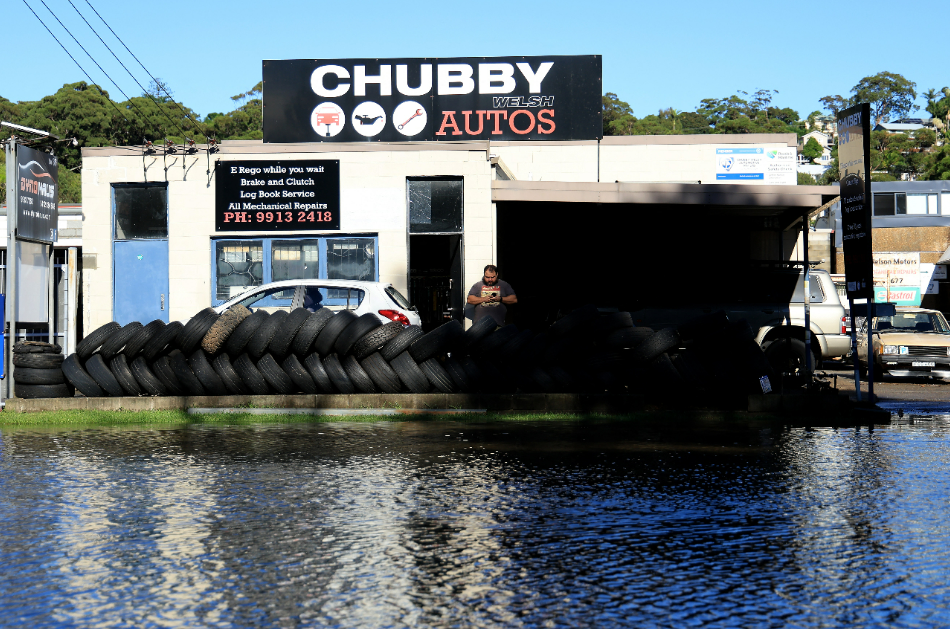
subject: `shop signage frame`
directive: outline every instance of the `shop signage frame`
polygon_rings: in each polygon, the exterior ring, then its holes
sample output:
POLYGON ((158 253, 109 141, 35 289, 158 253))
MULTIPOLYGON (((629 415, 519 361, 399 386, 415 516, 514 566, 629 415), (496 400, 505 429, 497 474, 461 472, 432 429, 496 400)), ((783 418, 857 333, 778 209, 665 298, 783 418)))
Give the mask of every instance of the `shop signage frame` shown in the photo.
POLYGON ((837 117, 840 194, 841 199, 843 243, 848 299, 871 298, 873 292, 872 227, 870 164, 870 106, 866 102, 839 112, 837 117))
POLYGON ((262 232, 281 231, 308 232, 340 230, 340 160, 252 160, 226 161, 218 160, 215 165, 215 232, 262 232))
POLYGON ((267 143, 320 142, 379 142, 490 140, 498 141, 541 140, 600 140, 603 135, 602 108, 602 57, 598 55, 546 56, 306 60, 263 60, 263 142, 267 143))

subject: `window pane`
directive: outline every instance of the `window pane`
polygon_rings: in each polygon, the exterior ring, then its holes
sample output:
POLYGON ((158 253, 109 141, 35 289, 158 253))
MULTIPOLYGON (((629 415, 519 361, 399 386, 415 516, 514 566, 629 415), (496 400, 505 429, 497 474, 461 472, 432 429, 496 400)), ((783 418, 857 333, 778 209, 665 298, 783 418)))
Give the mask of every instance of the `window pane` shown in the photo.
POLYGON ((409 197, 410 231, 414 233, 441 232, 461 232, 463 227, 463 179, 408 179, 409 197))
POLYGON ((239 294, 252 287, 261 285, 263 280, 263 248, 262 241, 216 241, 216 272, 217 278, 216 299, 225 301, 239 294))
POLYGON ((375 281, 375 251, 373 239, 363 238, 351 238, 347 239, 327 239, 327 274, 329 279, 343 279, 375 281))
POLYGON ((873 195, 874 207, 874 215, 880 216, 887 215, 895 215, 894 193, 878 193, 873 195))
POLYGON ((939 214, 938 199, 938 194, 927 194, 928 204, 928 214, 934 215, 939 214))
POLYGON ((906 194, 906 214, 927 214, 927 194, 906 194))
POLYGON ((945 215, 950 215, 950 193, 946 192, 942 192, 940 200, 942 212, 945 215))
POLYGON ((895 213, 899 215, 902 214, 907 214, 907 202, 905 193, 895 193, 895 213))
POLYGON ((115 186, 113 190, 115 205, 115 238, 119 240, 136 239, 167 238, 167 188, 163 186, 115 186))

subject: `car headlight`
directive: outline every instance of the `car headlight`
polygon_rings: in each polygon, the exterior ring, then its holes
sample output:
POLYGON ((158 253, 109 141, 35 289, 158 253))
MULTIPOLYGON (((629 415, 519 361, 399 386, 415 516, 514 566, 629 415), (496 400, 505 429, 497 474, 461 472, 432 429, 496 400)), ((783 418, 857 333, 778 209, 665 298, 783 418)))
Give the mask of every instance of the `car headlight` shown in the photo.
POLYGON ((898 352, 898 346, 890 345, 885 345, 883 349, 883 353, 886 354, 897 354, 898 352))

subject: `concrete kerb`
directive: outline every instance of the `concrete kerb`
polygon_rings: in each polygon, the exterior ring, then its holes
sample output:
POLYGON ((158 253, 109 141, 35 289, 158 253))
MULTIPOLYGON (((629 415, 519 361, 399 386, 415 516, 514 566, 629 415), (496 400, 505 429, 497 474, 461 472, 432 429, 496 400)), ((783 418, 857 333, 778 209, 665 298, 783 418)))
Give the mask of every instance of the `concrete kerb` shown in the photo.
POLYGON ((637 395, 539 394, 452 394, 430 393, 425 394, 279 395, 265 395, 158 397, 128 397, 23 399, 15 398, 6 401, 6 412, 45 412, 67 410, 95 410, 118 411, 211 409, 352 409, 356 410, 387 409, 401 411, 428 411, 474 409, 495 412, 622 413, 643 409, 643 398, 637 395))

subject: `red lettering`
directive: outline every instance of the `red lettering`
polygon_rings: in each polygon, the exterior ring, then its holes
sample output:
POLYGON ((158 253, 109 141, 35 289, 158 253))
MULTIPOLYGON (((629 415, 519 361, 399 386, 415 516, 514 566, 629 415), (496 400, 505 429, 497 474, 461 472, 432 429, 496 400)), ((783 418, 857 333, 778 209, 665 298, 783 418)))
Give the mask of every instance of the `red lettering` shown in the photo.
POLYGON ((225 212, 224 215, 224 222, 226 223, 231 221, 234 217, 234 213, 230 212, 225 212))
POLYGON ((500 127, 500 121, 503 117, 506 121, 508 117, 508 110, 489 110, 485 112, 490 120, 493 116, 495 120, 495 125, 492 134, 501 134, 503 133, 500 127))
POLYGON ((515 110, 509 117, 508 120, 511 130, 518 134, 526 134, 533 130, 535 126, 535 116, 528 110, 515 110), (530 125, 524 130, 520 130, 516 127, 515 122, 517 115, 525 115, 529 117, 530 121, 530 125))
POLYGON ((483 110, 479 110, 475 112, 478 117, 478 130, 473 132, 470 127, 469 121, 470 115, 474 112, 470 111, 463 111, 462 113, 465 118, 465 132, 469 135, 480 135, 483 130, 483 115, 487 112, 483 110))
POLYGON ((454 111, 443 111, 443 121, 440 130, 435 134, 443 136, 446 135, 445 129, 450 126, 453 130, 451 135, 462 135, 462 133, 459 129, 454 116, 456 112, 454 111))
POLYGON ((537 130, 539 134, 549 134, 553 133, 556 127, 553 117, 555 113, 554 109, 541 109, 537 115, 538 126, 537 130), (543 122, 551 126, 547 129, 542 127, 543 122), (545 118, 543 114, 549 113, 551 118, 545 118))

